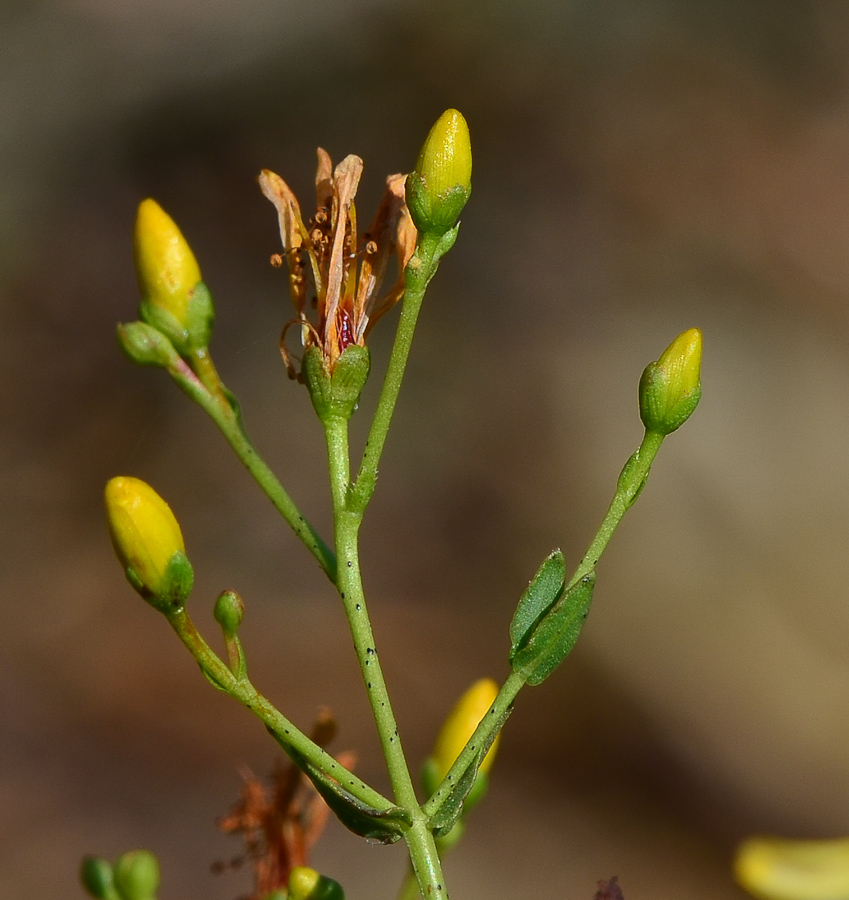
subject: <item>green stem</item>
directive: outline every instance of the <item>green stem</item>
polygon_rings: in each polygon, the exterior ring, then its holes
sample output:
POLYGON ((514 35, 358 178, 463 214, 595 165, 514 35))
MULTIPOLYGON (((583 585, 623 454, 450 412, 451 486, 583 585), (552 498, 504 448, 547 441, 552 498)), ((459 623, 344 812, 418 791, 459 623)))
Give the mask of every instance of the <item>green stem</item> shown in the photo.
POLYGON ((340 782, 346 790, 363 802, 377 809, 390 809, 394 806, 388 799, 365 783, 314 742, 281 713, 270 701, 257 691, 247 677, 237 678, 209 646, 200 634, 186 611, 181 610, 167 617, 170 624, 208 679, 254 713, 284 749, 291 748, 305 757, 321 771, 340 782))
POLYGON ((596 535, 572 577, 565 586, 566 591, 595 569, 596 565, 627 510, 634 504, 648 477, 651 466, 664 438, 661 434, 646 431, 639 447, 626 463, 618 479, 616 491, 596 535))
MULTIPOLYGON (((335 583, 336 573, 336 562, 334 554, 313 527, 304 517, 274 474, 255 449, 245 433, 238 416, 219 382, 219 391, 212 392, 186 364, 182 361, 169 372, 185 393, 206 411, 218 427, 242 463, 294 532, 316 559, 328 578, 335 583)), ((205 367, 205 377, 210 377, 209 372, 205 367)), ((211 360, 207 357, 208 365, 212 366, 211 360)))
POLYGON ((350 468, 347 421, 339 417, 327 417, 324 422, 328 454, 335 537, 338 559, 337 585, 349 624, 356 653, 384 755, 396 803, 410 811, 413 822, 404 835, 413 867, 424 897, 435 900, 447 900, 440 860, 433 836, 428 829, 428 821, 420 808, 404 753, 389 695, 383 674, 367 608, 360 570, 358 537, 363 511, 350 509, 350 468))
MULTIPOLYGON (((625 465, 618 479, 616 491, 597 533, 572 577, 563 590, 568 590, 595 569, 599 559, 624 515, 633 504, 643 487, 649 474, 651 466, 663 440, 663 435, 652 432, 646 432, 639 447, 625 465)), ((526 683, 523 676, 513 671, 507 678, 490 708, 449 770, 439 787, 423 806, 422 810, 429 820, 437 813, 450 794, 452 787, 473 762, 482 744, 489 740, 493 731, 503 720, 517 694, 526 683)))
POLYGON ((525 683, 525 678, 512 672, 501 687, 495 699, 434 793, 422 807, 422 811, 429 820, 437 813, 450 794, 453 787, 473 762, 483 744, 489 740, 494 728, 502 724, 516 696, 525 683))
POLYGON ((401 386, 421 306, 428 283, 435 273, 440 259, 440 239, 424 233, 420 238, 416 251, 405 269, 405 291, 396 335, 376 410, 365 446, 357 478, 351 492, 350 507, 360 512, 364 511, 374 491, 379 464, 401 386))

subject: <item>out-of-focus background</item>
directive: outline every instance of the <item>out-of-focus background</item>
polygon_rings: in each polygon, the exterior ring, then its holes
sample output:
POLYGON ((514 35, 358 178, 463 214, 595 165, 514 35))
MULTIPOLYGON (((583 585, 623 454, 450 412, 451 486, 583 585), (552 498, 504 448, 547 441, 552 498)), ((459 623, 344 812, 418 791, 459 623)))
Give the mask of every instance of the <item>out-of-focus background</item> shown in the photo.
MULTIPOLYGON (((357 0, 245 0, 5 0, 0 9, 0 343, 2 347, 2 605, 0 701, 0 894, 9 897, 75 897, 78 857, 148 845, 162 858, 165 898, 234 898, 250 889, 246 872, 213 877, 208 866, 240 849, 213 827, 240 791, 239 765, 264 774, 279 756, 261 726, 203 680, 164 622, 132 593, 112 557, 102 520, 101 487, 115 473, 148 479, 178 512, 199 578, 191 609, 214 640, 211 603, 221 588, 236 587, 248 602, 244 634, 254 681, 304 728, 326 703, 342 729, 336 748, 357 750, 363 775, 386 787, 341 613, 328 585, 205 420, 160 372, 133 368, 116 350, 114 325, 136 315, 130 232, 138 200, 154 195, 183 227, 218 303, 213 351, 223 377, 242 400, 250 432, 312 519, 328 524, 320 435, 303 389, 288 382, 277 350, 278 331, 291 314, 281 273, 267 264, 278 247, 276 217, 254 180, 268 166, 308 197, 318 143, 336 158, 355 151, 367 162, 358 208, 369 219, 386 173, 409 169, 434 118, 449 105, 464 111, 474 136, 474 189, 458 242, 431 289, 363 544, 375 628, 409 754, 422 760, 452 700, 477 676, 506 674, 507 626, 518 596, 543 557, 556 545, 575 563, 596 529, 622 464, 640 438, 635 386, 641 370, 682 329, 704 329, 704 401, 692 421, 665 444, 649 484, 601 563, 594 608, 573 658, 543 686, 525 691, 506 730, 491 792, 446 870, 454 897, 592 897, 597 879, 617 874, 629 900, 741 897, 728 872, 733 843, 751 831, 822 837, 849 833, 849 553, 849 4, 795 0, 527 0, 357 0)), ((358 898, 391 896, 404 865, 403 850, 364 846, 333 823, 315 861, 358 898)), ((374 333, 375 370, 386 360, 390 323, 374 333)))

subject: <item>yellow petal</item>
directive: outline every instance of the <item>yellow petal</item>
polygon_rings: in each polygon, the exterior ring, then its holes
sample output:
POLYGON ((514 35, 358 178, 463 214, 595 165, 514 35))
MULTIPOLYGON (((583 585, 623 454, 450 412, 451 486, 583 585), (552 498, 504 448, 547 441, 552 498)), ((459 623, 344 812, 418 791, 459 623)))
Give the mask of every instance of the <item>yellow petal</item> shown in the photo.
POLYGON ((770 837, 754 837, 745 841, 738 849, 734 865, 735 879, 750 893, 762 900, 849 900, 849 838, 801 841, 770 837))

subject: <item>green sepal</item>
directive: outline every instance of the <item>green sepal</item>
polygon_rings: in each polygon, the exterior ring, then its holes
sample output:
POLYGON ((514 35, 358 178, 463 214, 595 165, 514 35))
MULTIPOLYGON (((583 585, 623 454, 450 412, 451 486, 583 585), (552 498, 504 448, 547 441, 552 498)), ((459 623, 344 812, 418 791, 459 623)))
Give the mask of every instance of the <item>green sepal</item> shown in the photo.
POLYGON ((161 590, 154 594, 142 583, 135 571, 131 568, 126 569, 125 573, 130 583, 152 607, 166 615, 171 615, 180 611, 183 607, 192 590, 194 575, 193 568, 185 553, 177 550, 171 557, 166 567, 163 577, 161 590))
POLYGON ((167 337, 180 355, 185 356, 189 355, 192 349, 189 330, 172 312, 147 300, 141 300, 138 309, 139 316, 142 321, 167 337))
POLYGON ((146 850, 135 850, 122 854, 115 863, 114 870, 114 883, 119 897, 123 900, 155 900, 155 896, 160 880, 160 872, 158 860, 154 854, 146 850))
POLYGON ((310 875, 317 875, 314 885, 307 891, 300 889, 300 885, 294 882, 298 870, 296 869, 290 879, 288 894, 288 900, 346 900, 341 884, 333 879, 311 870, 310 875))
POLYGON ((169 368, 175 366, 179 361, 180 357, 170 340, 161 332, 145 322, 137 321, 117 325, 117 336, 120 347, 130 360, 140 365, 155 366, 169 368))
POLYGON ((510 661, 526 642, 535 626, 544 614, 556 601, 564 586, 566 574, 566 566, 563 554, 559 549, 552 552, 543 562, 519 600, 509 631, 512 644, 510 654, 510 661))
MULTIPOLYGON (((454 827, 460 818, 482 799, 488 787, 488 775, 479 771, 480 765, 512 711, 512 707, 508 707, 488 736, 485 742, 472 759, 471 763, 453 784, 435 812, 429 820, 428 827, 437 838, 447 835, 454 827)), ((428 767, 432 760, 427 760, 422 775, 425 785, 430 786, 437 776, 433 769, 428 767)))
POLYGON ((214 308, 211 295, 204 281, 199 281, 189 293, 184 321, 182 321, 169 310, 149 300, 141 300, 138 311, 143 322, 165 335, 182 356, 189 357, 194 351, 206 348, 209 342, 214 321, 214 308))
POLYGON ((313 784, 318 792, 343 825, 354 833, 372 842, 383 844, 395 843, 413 823, 410 811, 402 807, 394 806, 381 810, 366 804, 341 785, 337 780, 329 776, 316 767, 302 754, 290 747, 284 745, 284 748, 299 768, 303 771, 313 784))
POLYGON ((146 586, 131 566, 124 571, 128 581, 149 605, 166 615, 171 615, 181 610, 192 590, 194 574, 192 566, 184 552, 178 551, 173 554, 166 567, 161 591, 155 594, 146 586))
POLYGON ((90 896, 96 900, 121 900, 114 887, 113 868, 110 862, 104 858, 93 856, 87 856, 82 859, 80 870, 80 880, 84 888, 90 896))
POLYGON ((347 421, 353 415, 369 373, 370 365, 370 355, 367 348, 355 344, 346 348, 337 360, 332 373, 327 368, 322 351, 316 345, 311 345, 305 351, 301 367, 301 375, 309 393, 316 413, 322 422, 332 418, 341 418, 347 421))
POLYGON ((520 648, 509 657, 514 672, 522 676, 528 685, 538 685, 548 677, 574 647, 590 608, 596 575, 592 571, 563 593, 555 603, 536 624, 520 648))
POLYGON ((215 315, 214 306, 211 293, 204 282, 200 280, 190 292, 186 309, 186 321, 189 343, 191 349, 202 349, 208 346, 211 336, 215 315))
POLYGON ((420 174, 414 171, 408 175, 406 183, 406 202, 414 224, 419 232, 443 235, 454 227, 471 194, 471 188, 458 184, 438 194, 431 190, 426 179, 420 174))

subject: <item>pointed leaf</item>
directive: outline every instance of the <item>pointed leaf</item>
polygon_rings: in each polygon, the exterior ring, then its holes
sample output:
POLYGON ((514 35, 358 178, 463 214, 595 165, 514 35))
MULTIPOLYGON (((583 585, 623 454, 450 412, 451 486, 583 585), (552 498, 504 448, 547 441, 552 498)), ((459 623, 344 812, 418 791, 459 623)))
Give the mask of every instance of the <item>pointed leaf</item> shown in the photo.
POLYGON ((591 572, 571 587, 536 624, 522 647, 510 656, 513 671, 523 676, 528 684, 537 685, 547 678, 574 647, 589 611, 595 582, 595 573, 591 572))
POLYGON ((554 550, 544 561, 520 599, 510 627, 511 646, 511 659, 526 642, 533 628, 545 612, 554 604, 562 589, 565 582, 566 569, 564 556, 560 550, 554 550))

